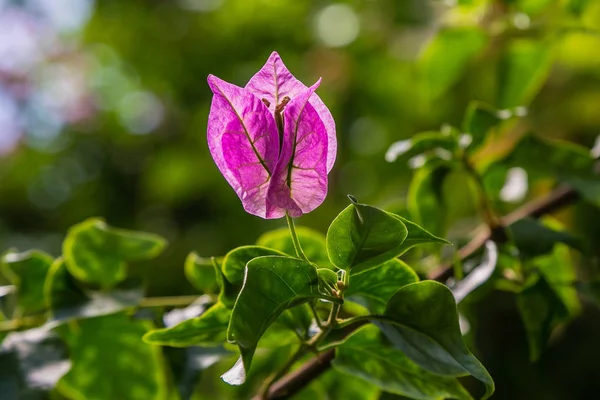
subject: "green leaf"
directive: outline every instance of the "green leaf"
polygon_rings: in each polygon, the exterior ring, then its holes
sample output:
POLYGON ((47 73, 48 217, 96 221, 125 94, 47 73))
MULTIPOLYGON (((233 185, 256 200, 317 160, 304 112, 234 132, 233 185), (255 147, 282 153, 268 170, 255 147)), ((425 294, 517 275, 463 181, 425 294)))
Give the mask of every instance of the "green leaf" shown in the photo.
POLYGON ((243 246, 235 249, 226 254, 222 263, 221 268, 226 279, 231 283, 235 285, 237 284, 241 285, 244 279, 244 274, 245 268, 248 262, 255 258, 263 256, 285 256, 285 254, 279 251, 259 246, 243 246))
POLYGON ((408 265, 398 259, 394 259, 384 263, 380 266, 363 272, 359 274, 351 275, 348 289, 345 293, 345 297, 358 296, 363 296, 371 302, 369 309, 374 313, 382 313, 385 305, 397 290, 406 285, 412 283, 420 281, 417 275, 408 265))
POLYGON ((127 271, 127 262, 150 259, 160 254, 166 245, 166 240, 156 235, 143 232, 129 231, 110 227, 102 219, 92 218, 70 228, 63 244, 63 254, 70 273, 78 279, 85 282, 96 283, 106 287, 112 286, 125 278, 127 271))
POLYGON ((32 250, 23 253, 9 252, 2 257, 2 271, 13 285, 17 287, 17 299, 18 313, 21 315, 30 315, 44 312, 46 309, 46 303, 44 297, 44 283, 53 261, 51 256, 43 252, 36 250, 32 250))
POLYGON ((201 257, 195 252, 191 252, 186 259, 184 265, 184 271, 187 279, 196 289, 203 293, 213 293, 217 287, 217 279, 212 261, 210 258, 205 258, 201 257))
POLYGON ((487 36, 483 31, 477 28, 467 27, 457 27, 455 28, 447 28, 440 31, 424 50, 418 65, 419 70, 425 82, 429 95, 432 100, 443 94, 463 75, 465 68, 470 60, 482 50, 487 41, 487 36))
POLYGON ((251 361, 260 338, 266 330, 284 310, 312 299, 326 299, 330 301, 341 301, 328 294, 319 292, 319 277, 315 266, 305 261, 289 257, 273 256, 257 257, 248 263, 246 277, 244 284, 233 309, 227 335, 227 340, 236 342, 241 352, 241 357, 231 370, 225 373, 222 377, 225 382, 236 385, 243 383, 250 367, 251 361))
POLYGON ((471 101, 467 109, 463 123, 463 131, 471 136, 471 140, 468 148, 470 152, 478 149, 485 141, 489 132, 503 121, 498 115, 498 111, 486 104, 476 101, 471 101))
POLYGON ((529 15, 534 15, 539 13, 545 10, 551 5, 557 1, 553 0, 516 0, 517 8, 522 12, 529 15))
POLYGON ((375 322, 394 345, 401 350, 413 361, 421 367, 436 374, 451 376, 462 376, 469 373, 486 385, 485 399, 494 392, 494 382, 484 367, 470 352, 464 344, 459 326, 457 309, 453 294, 445 285, 432 281, 424 281, 407 285, 398 290, 389 301, 384 314, 390 320, 375 322))
POLYGON ((534 258, 526 263, 527 270, 533 271, 529 278, 525 287, 518 297, 519 310, 523 319, 527 333, 531 360, 537 360, 541 354, 553 330, 559 325, 567 322, 579 314, 581 310, 581 305, 574 284, 577 278, 576 269, 567 246, 559 243, 554 245, 552 253, 534 258))
POLYGON ((409 187, 407 203, 408 208, 411 215, 418 223, 437 235, 444 235, 447 229, 447 221, 445 200, 442 194, 443 185, 444 181, 451 171, 450 166, 445 162, 436 162, 425 167, 418 169, 415 173, 409 187))
MULTIPOLYGON (((326 247, 326 238, 321 232, 302 226, 296 226, 296 233, 301 244, 304 252, 308 259, 316 264, 320 267, 329 268, 333 267, 328 259, 326 247)), ((267 232, 260 236, 256 243, 259 246, 275 249, 293 257, 297 257, 291 236, 288 228, 282 228, 267 232)))
POLYGON ((565 306, 556 293, 542 276, 539 275, 530 281, 517 298, 518 308, 524 323, 527 334, 527 338, 529 346, 529 355, 532 362, 538 360, 552 332, 558 325, 566 320, 568 316, 568 311, 565 306))
POLYGON ((554 178, 573 187, 589 202, 596 205, 600 205, 600 180, 594 170, 595 161, 589 150, 576 144, 558 140, 551 140, 529 134, 522 138, 512 151, 502 162, 511 166, 523 167, 531 175, 554 178), (541 164, 539 160, 545 160, 541 164))
POLYGON ((229 321, 232 312, 221 303, 217 303, 197 317, 186 320, 174 326, 168 328, 152 330, 144 335, 143 340, 147 343, 157 345, 176 347, 186 347, 195 345, 204 346, 214 346, 223 343, 226 338, 226 334, 229 321))
POLYGON ((440 149, 443 151, 449 152, 449 156, 452 157, 452 153, 456 150, 457 144, 455 138, 449 135, 436 131, 429 131, 416 134, 409 139, 399 141, 392 144, 387 151, 385 157, 386 161, 391 162, 396 161, 399 157, 405 160, 409 158, 423 153, 440 149))
POLYGON ((168 398, 166 377, 160 348, 144 343, 141 338, 152 327, 148 321, 133 320, 123 314, 114 315, 82 320, 75 324, 62 326, 57 330, 68 346, 73 368, 58 382, 58 390, 69 398, 92 400, 121 399, 136 400, 162 400, 168 398))
POLYGON ((504 109, 527 105, 537 93, 543 85, 549 73, 552 62, 550 47, 547 43, 538 40, 528 39, 515 39, 508 43, 502 54, 500 62, 498 90, 498 107, 504 109))
POLYGON ((521 258, 531 258, 545 254, 552 253, 555 243, 563 243, 583 252, 583 244, 580 239, 572 235, 568 231, 555 230, 546 226, 539 221, 531 218, 526 218, 517 221, 509 226, 512 233, 513 239, 520 252, 521 258))
POLYGON ((398 256, 405 250, 403 244, 408 234, 407 228, 401 220, 378 208, 358 203, 354 203, 342 211, 334 220, 330 226, 327 235, 327 250, 331 261, 336 267, 347 270, 351 270, 355 273, 374 267, 398 256))
POLYGON ((452 243, 442 238, 436 236, 426 230, 419 225, 405 218, 395 214, 389 213, 389 214, 403 222, 406 227, 408 231, 407 237, 402 245, 404 249, 402 253, 417 245, 430 243, 447 244, 451 245, 452 243))
POLYGON ((458 382, 455 378, 445 377, 434 374, 422 369, 408 358, 402 351, 385 345, 380 337, 380 332, 373 325, 368 325, 357 330, 342 344, 336 350, 336 356, 332 363, 333 367, 338 371, 359 378, 377 386, 388 392, 423 400, 452 398, 457 399, 472 399, 470 395, 458 382))
POLYGON ((234 285, 227 280, 223 273, 221 268, 222 258, 211 257, 211 261, 212 261, 215 272, 218 287, 220 292, 219 293, 218 300, 226 307, 230 309, 234 306, 238 294, 241 288, 241 284, 234 285))
POLYGON ((44 295, 52 316, 49 322, 54 326, 77 319, 88 318, 118 313, 125 309, 134 308, 140 303, 144 295, 143 286, 136 280, 125 281, 108 291, 95 291, 83 290, 69 272, 63 259, 59 258, 52 265, 47 277, 44 288, 44 295))
POLYGON ((587 7, 590 3, 590 0, 569 0, 566 4, 568 10, 573 14, 577 16, 581 16, 583 12, 587 7))

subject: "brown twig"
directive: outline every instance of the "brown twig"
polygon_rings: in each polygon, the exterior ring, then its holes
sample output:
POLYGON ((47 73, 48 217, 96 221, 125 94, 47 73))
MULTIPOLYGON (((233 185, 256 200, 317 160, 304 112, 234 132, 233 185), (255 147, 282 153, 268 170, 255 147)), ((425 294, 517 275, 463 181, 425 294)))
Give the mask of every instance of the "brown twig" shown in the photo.
MULTIPOLYGON (((268 400, 288 398, 298 392, 323 373, 330 367, 335 354, 334 350, 330 349, 319 354, 297 369, 284 376, 273 384, 264 399, 268 400)), ((576 201, 579 197, 575 190, 569 187, 560 186, 544 198, 533 200, 500 219, 501 227, 508 226, 521 219, 529 217, 536 218, 557 210, 576 201)), ((474 238, 463 247, 458 250, 458 255, 461 260, 468 258, 478 251, 491 237, 499 233, 491 231, 487 226, 482 226, 476 229, 474 238)), ((452 263, 447 263, 432 271, 427 275, 430 280, 445 281, 452 273, 452 263)), ((262 400, 257 396, 253 400, 262 400)))

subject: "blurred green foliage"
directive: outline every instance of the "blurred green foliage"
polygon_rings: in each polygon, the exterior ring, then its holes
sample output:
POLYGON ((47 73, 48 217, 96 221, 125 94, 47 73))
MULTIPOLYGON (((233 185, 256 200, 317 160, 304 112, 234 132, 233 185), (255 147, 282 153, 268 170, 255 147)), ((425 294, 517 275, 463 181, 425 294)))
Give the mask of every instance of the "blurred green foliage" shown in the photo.
MULTIPOLYGON (((235 246, 253 244, 263 233, 282 226, 284 221, 266 221, 246 214, 209 156, 206 140, 206 123, 211 97, 205 78, 210 73, 242 86, 275 49, 298 78, 308 85, 323 76, 319 93, 336 119, 339 149, 325 204, 297 222, 321 232, 347 203, 346 194, 413 218, 432 232, 460 244, 478 223, 479 195, 463 170, 452 170, 446 161, 438 157, 413 173, 405 162, 388 163, 383 156, 391 143, 412 137, 418 132, 454 129, 443 124, 470 128, 475 140, 468 152, 500 213, 509 212, 524 200, 546 192, 556 177, 577 187, 591 203, 598 205, 598 180, 590 171, 588 152, 600 132, 600 51, 600 0, 378 0, 340 1, 348 12, 332 19, 331 1, 178 0, 84 1, 91 10, 77 29, 66 29, 42 19, 38 1, 0 1, 0 21, 31 15, 41 32, 50 32, 56 46, 50 50, 40 46, 37 60, 17 70, 0 61, 0 135, 9 136, 7 110, 18 109, 18 143, 4 148, 5 138, 0 137, 0 250, 38 248, 58 258, 65 234, 72 225, 100 215, 111 225, 152 232, 167 238, 169 245, 158 259, 128 266, 130 275, 143 278, 149 296, 197 293, 185 276, 202 276, 204 265, 189 260, 184 273, 183 265, 190 250, 202 257, 222 255, 235 246), (530 175, 527 196, 509 202, 500 197, 508 168, 523 166, 530 175), (474 100, 508 117, 482 123, 484 132, 475 134, 479 126, 463 116, 474 100), (519 142, 516 153, 506 156, 519 138, 530 131, 537 134, 519 142), (554 139, 564 139, 582 146, 570 149, 554 139)), ((517 308, 540 318, 528 333, 535 344, 532 357, 537 358, 554 326, 572 317, 571 298, 543 269, 560 255, 555 252, 522 267, 540 269, 517 301, 504 293, 481 296, 479 305, 466 302, 466 314, 477 316, 472 342, 497 384, 496 398, 586 398, 600 388, 595 364, 600 355, 595 344, 600 327, 598 311, 586 306, 563 338, 560 332, 550 338, 554 346, 532 367, 517 308), (556 316, 539 306, 540 297, 562 304, 563 312, 556 316)), ((125 324, 121 314, 90 319, 81 326, 60 328, 78 371, 99 363, 109 369, 114 355, 97 354, 76 336, 77 329, 95 331, 125 328, 133 344, 149 329, 149 323, 125 324)), ((592 243, 600 241, 600 212, 591 204, 581 204, 557 215, 563 224, 592 243)), ((230 356, 202 374, 196 399, 215 392, 215 398, 233 398, 233 391, 216 378, 232 361, 230 356)), ((287 358, 290 348, 284 347, 269 355, 257 354, 253 363, 254 377, 264 377, 287 358)), ((579 278, 593 278, 599 271, 600 247, 594 246, 576 258, 579 278)), ((148 370, 164 368, 162 358, 141 345, 140 351, 123 357, 123 364, 142 357, 148 370)), ((332 370, 312 390, 325 393, 345 379, 332 370)), ((122 382, 119 398, 153 398, 130 382, 122 382)), ((93 398, 88 390, 103 398, 97 382, 77 382, 86 392, 71 393, 73 398, 93 398)), ((18 265, 6 264, 5 283, 18 284, 18 265)), ((41 299, 33 298, 25 313, 34 314, 43 308, 41 299)), ((88 377, 70 372, 64 384, 88 377)), ((244 399, 254 393, 250 388, 234 393, 244 399)), ((440 257, 429 257, 422 265, 436 265, 440 257)), ((176 351, 167 354, 172 361, 184 356, 176 351)), ((15 41, 17 48, 26 48, 27 42, 15 41)), ((46 255, 32 253, 41 264, 46 255)), ((76 8, 62 12, 75 15, 76 8)), ((115 260, 120 270, 123 260, 115 260)))

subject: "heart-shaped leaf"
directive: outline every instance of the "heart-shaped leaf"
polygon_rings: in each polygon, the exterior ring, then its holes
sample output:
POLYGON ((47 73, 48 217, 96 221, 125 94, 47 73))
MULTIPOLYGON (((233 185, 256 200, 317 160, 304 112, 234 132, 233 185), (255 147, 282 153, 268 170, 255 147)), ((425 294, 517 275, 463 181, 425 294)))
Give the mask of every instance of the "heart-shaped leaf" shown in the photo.
POLYGON ((248 262, 244 284, 233 309, 227 335, 229 341, 236 342, 240 350, 241 356, 235 366, 221 377, 225 382, 236 385, 243 383, 250 366, 256 347, 262 335, 267 329, 284 310, 313 299, 324 299, 338 302, 342 301, 330 295, 319 292, 320 280, 315 266, 305 261, 289 257, 273 256, 257 257, 248 262))
POLYGON ((455 378, 439 376, 423 369, 413 362, 401 351, 385 344, 380 337, 380 332, 371 324, 358 329, 342 344, 336 348, 336 356, 332 363, 336 370, 376 385, 385 391, 415 399, 421 399, 425 400, 450 398, 457 399, 471 399, 470 395, 455 378))
POLYGON ((345 293, 346 297, 357 296, 363 296, 371 303, 369 308, 373 313, 382 313, 385 305, 397 290, 406 285, 412 283, 420 281, 417 275, 408 265, 398 259, 394 259, 384 263, 380 266, 351 276, 348 289, 345 293))
POLYGON ((49 270, 53 262, 53 258, 49 255, 40 251, 33 250, 28 252, 18 253, 9 251, 2 257, 1 261, 2 271, 17 290, 17 297, 18 313, 21 315, 29 315, 43 312, 46 308, 46 303, 44 297, 44 283, 49 270))
POLYGON ((231 311, 221 303, 217 303, 197 317, 186 320, 174 326, 162 329, 153 330, 144 335, 144 341, 151 344, 176 347, 186 347, 195 345, 206 346, 214 346, 223 343, 225 339, 231 311))
POLYGON ((390 321, 375 321, 393 345, 403 351, 410 359, 423 368, 436 374, 451 376, 461 376, 469 374, 482 382, 486 385, 485 399, 494 392, 494 383, 488 372, 478 360, 468 350, 463 341, 459 325, 456 304, 452 293, 445 285, 432 281, 423 281, 404 286, 396 292, 388 302, 384 314, 390 321))
POLYGON ((104 288, 112 286, 126 277, 127 262, 143 260, 153 258, 160 254, 166 245, 166 241, 159 236, 152 234, 113 228, 109 226, 101 219, 92 218, 70 228, 63 244, 63 253, 69 272, 78 279, 85 282, 101 284, 104 288))
POLYGON ((405 250, 403 244, 408 234, 407 228, 401 220, 378 208, 358 203, 353 203, 341 212, 334 220, 329 228, 327 235, 327 250, 331 261, 336 267, 347 270, 352 269, 353 274, 379 265, 398 256, 405 250))

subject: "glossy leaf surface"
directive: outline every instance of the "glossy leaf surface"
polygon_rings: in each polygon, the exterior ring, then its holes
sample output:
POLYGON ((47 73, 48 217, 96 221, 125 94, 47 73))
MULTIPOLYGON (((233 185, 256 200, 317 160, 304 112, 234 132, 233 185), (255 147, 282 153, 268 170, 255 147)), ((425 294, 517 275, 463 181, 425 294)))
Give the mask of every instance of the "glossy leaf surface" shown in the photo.
POLYGON ((355 273, 377 266, 400 255, 405 250, 403 244, 408 234, 407 228, 401 220, 378 208, 358 203, 354 203, 342 211, 334 220, 329 228, 327 235, 327 250, 332 263, 340 269, 351 270, 355 273))
POLYGON ((380 337, 380 333, 375 326, 366 326, 361 328, 336 349, 336 357, 333 362, 334 368, 339 371, 361 379, 378 386, 385 391, 417 399, 442 399, 446 398, 465 399, 471 399, 470 395, 458 382, 455 378, 439 376, 423 369, 413 362, 401 351, 384 344, 380 337))

